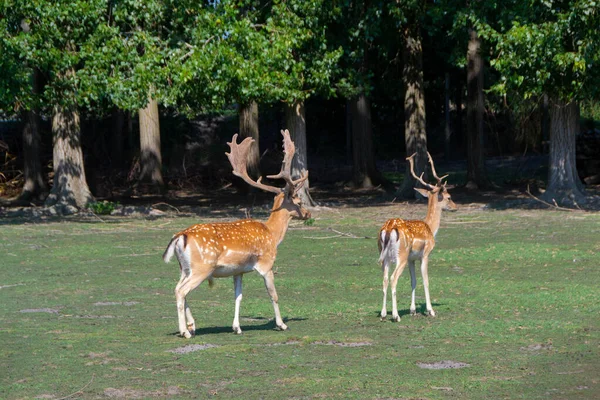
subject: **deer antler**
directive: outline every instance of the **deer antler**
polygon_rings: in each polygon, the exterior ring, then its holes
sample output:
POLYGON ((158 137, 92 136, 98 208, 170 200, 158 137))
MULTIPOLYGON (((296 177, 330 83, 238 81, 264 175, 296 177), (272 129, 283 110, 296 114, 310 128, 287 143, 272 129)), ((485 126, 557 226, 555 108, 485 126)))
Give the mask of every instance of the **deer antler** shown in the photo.
POLYGON ((283 179, 286 183, 285 188, 280 188, 261 183, 262 177, 255 181, 249 177, 246 167, 249 149, 255 139, 249 137, 244 139, 241 143, 237 144, 237 132, 232 138, 232 142, 227 143, 231 149, 229 154, 225 152, 233 168, 233 174, 241 178, 250 185, 265 191, 272 192, 278 194, 282 192, 294 193, 301 187, 308 177, 308 172, 304 171, 302 175, 299 179, 295 180, 291 179, 291 165, 295 152, 295 146, 291 138, 288 130, 281 131, 284 138, 284 158, 281 170, 277 175, 268 175, 268 179, 283 179))
POLYGON ((416 152, 411 155, 411 156, 406 158, 409 162, 410 166, 410 170, 413 177, 423 185, 431 189, 435 189, 435 186, 432 185, 426 182, 422 179, 423 173, 422 173, 420 177, 417 176, 414 170, 414 157, 415 157, 417 153, 416 152))
POLYGON ((291 176, 291 170, 292 160, 295 154, 295 146, 292 140, 291 140, 289 131, 287 130, 281 130, 284 142, 284 158, 280 172, 275 175, 268 175, 268 179, 281 179, 285 180, 286 184, 285 190, 292 193, 301 187, 308 177, 308 171, 303 171, 302 175, 298 180, 293 180, 291 176))
POLYGON ((250 137, 245 138, 241 143, 237 144, 237 138, 238 134, 236 133, 232 138, 232 142, 228 142, 230 149, 230 153, 225 153, 227 156, 233 168, 233 174, 241 178, 250 185, 259 189, 278 194, 284 190, 277 187, 266 185, 261 183, 262 177, 255 181, 250 178, 247 172, 247 167, 246 167, 249 149, 254 141, 254 139, 250 137))
POLYGON ((433 176, 436 178, 437 182, 438 186, 439 185, 443 182, 441 181, 448 176, 448 174, 441 177, 442 178, 438 177, 435 169, 433 160, 429 152, 427 152, 429 162, 431 166, 433 176))

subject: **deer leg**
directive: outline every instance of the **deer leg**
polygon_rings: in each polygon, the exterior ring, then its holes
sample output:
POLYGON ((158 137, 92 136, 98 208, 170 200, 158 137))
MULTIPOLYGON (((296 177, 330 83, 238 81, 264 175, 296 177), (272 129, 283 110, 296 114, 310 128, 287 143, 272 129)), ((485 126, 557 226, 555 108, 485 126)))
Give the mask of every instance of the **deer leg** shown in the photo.
POLYGON ((407 257, 398 256, 398 258, 396 267, 392 275, 392 320, 397 322, 401 320, 400 319, 397 308, 397 301, 396 290, 397 284, 399 277, 402 273, 406 265, 407 261, 407 257))
POLYGON ((181 335, 186 338, 191 338, 192 334, 189 329, 191 324, 195 330, 195 324, 193 319, 186 324, 186 317, 188 313, 191 318, 191 312, 186 303, 186 295, 195 288, 210 275, 206 273, 196 275, 192 273, 180 280, 175 289, 175 293, 177 305, 179 325, 179 330, 181 335))
POLYGON ((382 264, 383 276, 383 303, 380 315, 382 320, 386 319, 387 313, 387 307, 386 309, 387 301, 387 294, 389 282, 389 264, 386 259, 382 264))
MULTIPOLYGON (((186 320, 187 329, 193 336, 195 333, 195 322, 191 313, 188 303, 186 299, 184 299, 185 320, 186 320)), ((181 286, 186 277, 186 273, 182 271, 181 277, 176 288, 176 289, 181 286)))
POLYGON ((284 323, 281 317, 279 308, 278 303, 278 296, 274 284, 274 275, 271 269, 269 271, 261 275, 263 276, 266 288, 272 301, 273 306, 275 314, 276 324, 277 327, 282 330, 287 330, 287 326, 284 323))
POLYGON ((416 282, 415 261, 411 259, 408 263, 411 279, 411 286, 412 290, 411 297, 410 314, 412 315, 416 315, 415 295, 416 287, 416 282))
POLYGON ((421 262, 421 271, 422 275, 426 301, 426 307, 428 315, 433 317, 436 315, 432 307, 430 300, 429 286, 428 277, 428 255, 424 255, 421 262))
POLYGON ((195 335, 195 321, 193 317, 187 301, 187 299, 186 298, 184 302, 185 314, 187 330, 193 335, 191 336, 195 335))
POLYGON ((235 275, 233 278, 234 283, 235 297, 235 311, 233 323, 232 328, 235 334, 242 334, 242 331, 240 327, 239 319, 239 315, 240 307, 242 299, 242 275, 235 275))

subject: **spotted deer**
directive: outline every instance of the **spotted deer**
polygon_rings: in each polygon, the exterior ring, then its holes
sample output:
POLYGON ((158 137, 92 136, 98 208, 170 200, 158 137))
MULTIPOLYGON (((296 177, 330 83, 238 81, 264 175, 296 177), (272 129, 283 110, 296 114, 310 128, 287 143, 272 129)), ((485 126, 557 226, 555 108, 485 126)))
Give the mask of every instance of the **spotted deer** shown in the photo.
POLYGON ((416 153, 406 159, 409 161, 411 174, 425 188, 414 188, 422 195, 428 199, 427 215, 424 220, 406 220, 395 218, 387 220, 379 232, 378 243, 380 254, 379 261, 383 271, 383 305, 380 316, 383 321, 386 317, 387 292, 389 281, 389 266, 394 262, 396 266, 392 274, 392 318, 395 322, 400 320, 397 308, 396 288, 398 279, 408 263, 410 269, 412 292, 410 310, 411 315, 416 315, 415 296, 416 281, 415 270, 415 261, 420 259, 427 313, 431 316, 436 316, 430 301, 428 271, 428 262, 429 256, 435 245, 435 236, 439 229, 442 210, 456 210, 457 208, 446 188, 446 183, 442 182, 447 175, 438 178, 431 155, 427 153, 433 176, 438 181, 434 186, 423 181, 423 173, 419 178, 414 171, 414 159, 416 153))
POLYGON ((281 131, 284 143, 284 159, 279 174, 266 177, 285 181, 285 188, 270 186, 261 182, 262 177, 255 181, 249 177, 246 167, 248 152, 255 139, 247 138, 238 144, 236 133, 229 144, 230 152, 226 154, 233 168, 233 174, 239 177, 252 186, 275 194, 271 214, 266 222, 249 219, 230 222, 199 224, 191 226, 173 236, 163 256, 164 261, 169 262, 174 254, 180 264, 181 277, 175 289, 180 334, 187 339, 195 334, 195 323, 186 299, 187 294, 207 279, 212 286, 213 278, 233 277, 235 296, 235 308, 232 329, 237 334, 241 334, 239 314, 242 297, 242 275, 255 270, 262 276, 274 309, 276 326, 282 330, 288 329, 281 317, 278 302, 278 297, 274 284, 273 264, 276 258, 278 245, 283 241, 291 218, 308 219, 311 215, 302 205, 297 192, 308 177, 306 170, 299 179, 293 180, 291 176, 291 164, 296 149, 290 137, 289 130, 281 131))

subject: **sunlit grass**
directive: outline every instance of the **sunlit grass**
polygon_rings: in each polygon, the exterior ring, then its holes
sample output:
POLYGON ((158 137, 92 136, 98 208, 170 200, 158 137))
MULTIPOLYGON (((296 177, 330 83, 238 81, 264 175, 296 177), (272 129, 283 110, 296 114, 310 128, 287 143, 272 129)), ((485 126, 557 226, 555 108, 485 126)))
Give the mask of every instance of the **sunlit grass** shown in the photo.
MULTIPOLYGON (((0 233, 0 329, 1 351, 0 398, 68 397, 83 398, 119 397, 124 398, 463 398, 595 398, 599 392, 600 280, 600 215, 546 211, 484 211, 469 209, 445 215, 430 262, 431 295, 438 317, 409 316, 410 286, 407 272, 398 283, 400 323, 380 322, 381 274, 377 261, 376 233, 385 219, 392 216, 423 216, 424 210, 397 205, 385 208, 342 209, 315 213, 313 226, 295 223, 280 247, 275 278, 282 312, 290 331, 274 331, 273 312, 261 278, 256 274, 245 275, 240 337, 231 333, 234 288, 230 279, 219 279, 211 290, 205 283, 188 297, 197 323, 197 336, 187 341, 178 336, 173 290, 179 275, 177 264, 164 264, 160 257, 172 233, 200 220, 194 219, 122 220, 4 224, 0 233), (418 365, 445 361, 469 364, 461 369, 422 369, 418 365), (169 352, 192 343, 219 346, 182 354, 169 352)), ((424 312, 423 293, 419 276, 417 311, 424 312)))

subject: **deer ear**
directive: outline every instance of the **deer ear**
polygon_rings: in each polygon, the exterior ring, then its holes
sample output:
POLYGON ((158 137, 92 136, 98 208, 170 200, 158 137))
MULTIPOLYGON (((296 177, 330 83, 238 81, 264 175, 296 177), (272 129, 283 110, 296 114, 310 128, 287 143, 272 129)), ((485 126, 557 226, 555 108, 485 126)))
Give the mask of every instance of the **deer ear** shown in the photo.
POLYGON ((429 192, 428 190, 421 188, 413 188, 419 193, 426 198, 428 198, 430 193, 429 192))

